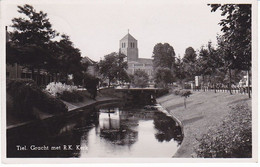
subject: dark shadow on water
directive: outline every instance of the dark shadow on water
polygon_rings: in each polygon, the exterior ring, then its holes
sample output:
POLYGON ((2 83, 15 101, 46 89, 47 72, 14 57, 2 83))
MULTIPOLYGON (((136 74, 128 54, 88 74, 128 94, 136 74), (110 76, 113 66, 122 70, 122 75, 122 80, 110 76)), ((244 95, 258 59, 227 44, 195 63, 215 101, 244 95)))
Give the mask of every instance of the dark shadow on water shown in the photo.
POLYGON ((172 140, 177 141, 178 145, 180 145, 183 139, 182 133, 181 131, 181 127, 177 125, 175 121, 170 117, 166 117, 165 114, 158 112, 155 113, 154 121, 154 125, 155 127, 158 131, 155 135, 156 139, 160 142, 166 141, 168 142, 172 140))

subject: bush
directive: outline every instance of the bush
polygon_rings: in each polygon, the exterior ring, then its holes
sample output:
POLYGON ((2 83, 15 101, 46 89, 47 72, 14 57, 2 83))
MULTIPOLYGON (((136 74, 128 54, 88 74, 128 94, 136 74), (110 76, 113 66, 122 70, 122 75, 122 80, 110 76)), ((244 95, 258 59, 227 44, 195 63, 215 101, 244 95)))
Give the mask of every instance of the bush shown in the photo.
POLYGON ((84 97, 78 92, 80 91, 71 91, 73 92, 68 91, 64 91, 61 95, 58 96, 59 98, 65 101, 70 102, 79 102, 83 101, 84 97))
POLYGON ((203 138, 197 139, 200 143, 198 147, 195 151, 198 157, 211 158, 252 158, 252 117, 251 110, 246 103, 233 107, 228 116, 216 130, 209 130, 208 134, 203 135, 203 138))
POLYGON ((66 91, 70 92, 75 91, 77 90, 77 86, 75 86, 63 84, 59 82, 52 82, 47 85, 45 90, 51 94, 52 95, 56 97, 57 96, 60 94, 61 94, 65 91, 66 91))
POLYGON ((136 70, 133 76, 133 78, 132 82, 135 87, 139 87, 143 88, 148 86, 149 77, 147 73, 145 71, 141 70, 136 70))
MULTIPOLYGON (((18 80, 11 80, 7 81, 7 93, 12 97, 13 103, 13 109, 11 114, 16 117, 21 118, 27 119, 36 118, 35 113, 34 115, 34 110, 37 109, 43 112, 46 112, 52 114, 56 113, 65 112, 67 111, 67 108, 65 104, 58 99, 49 95, 41 90, 32 80, 24 79, 20 79, 18 80)), ((11 112, 9 111, 7 110, 7 112, 11 112)))
POLYGON ((191 91, 187 90, 177 89, 172 92, 176 95, 179 95, 184 97, 188 97, 192 94, 191 91))

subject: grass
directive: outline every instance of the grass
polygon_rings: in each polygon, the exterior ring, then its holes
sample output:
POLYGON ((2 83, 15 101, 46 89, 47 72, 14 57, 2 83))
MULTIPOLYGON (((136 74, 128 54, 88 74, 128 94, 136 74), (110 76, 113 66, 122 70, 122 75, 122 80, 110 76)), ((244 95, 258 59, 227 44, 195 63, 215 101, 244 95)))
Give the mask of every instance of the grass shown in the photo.
POLYGON ((217 130, 218 126, 224 119, 228 117, 229 113, 232 112, 233 108, 240 104, 245 103, 247 104, 250 112, 251 112, 251 99, 249 99, 247 95, 237 94, 231 95, 227 93, 222 92, 216 93, 210 91, 208 92, 201 92, 193 91, 191 96, 187 99, 187 108, 184 107, 183 101, 183 97, 177 96, 172 93, 157 99, 157 100, 169 113, 182 122, 183 129, 184 135, 184 139, 180 147, 174 157, 183 157, 181 158, 197 157, 196 150, 193 148, 198 148, 200 143, 197 139, 201 139, 203 135, 207 134, 210 126, 212 130, 217 130), (173 107, 177 105, 179 107, 173 107))

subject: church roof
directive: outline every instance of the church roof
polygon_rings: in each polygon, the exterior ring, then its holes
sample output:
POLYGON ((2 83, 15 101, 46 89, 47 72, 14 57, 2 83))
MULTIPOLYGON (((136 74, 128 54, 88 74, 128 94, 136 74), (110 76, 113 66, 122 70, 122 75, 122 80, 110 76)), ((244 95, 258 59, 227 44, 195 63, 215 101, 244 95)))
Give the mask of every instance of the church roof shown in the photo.
POLYGON ((138 58, 138 62, 144 64, 153 64, 152 59, 144 58, 138 58))
POLYGON ((136 40, 132 35, 128 33, 128 34, 123 37, 120 41, 123 40, 135 40, 136 42, 136 40))

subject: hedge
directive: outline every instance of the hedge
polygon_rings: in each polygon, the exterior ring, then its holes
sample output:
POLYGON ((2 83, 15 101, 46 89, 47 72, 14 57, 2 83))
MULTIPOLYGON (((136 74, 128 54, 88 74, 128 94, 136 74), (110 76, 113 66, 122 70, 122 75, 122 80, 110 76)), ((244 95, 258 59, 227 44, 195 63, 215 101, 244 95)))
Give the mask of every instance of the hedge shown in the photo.
MULTIPOLYGON (((53 97, 46 92, 42 91, 34 82, 33 80, 27 79, 20 79, 16 80, 8 80, 7 83, 7 93, 12 97, 13 103, 13 109, 11 114, 17 117, 24 118, 35 118, 35 116, 34 112, 35 108, 43 112, 45 112, 51 114, 56 114, 61 113, 69 111, 68 110, 66 106, 63 102, 58 99, 53 97)), ((11 112, 8 109, 7 110, 7 112, 11 112)))
POLYGON ((220 124, 216 130, 212 129, 200 139, 197 139, 200 143, 198 147, 195 151, 198 157, 211 158, 252 158, 252 115, 251 110, 245 102, 235 106, 229 113, 225 120, 220 124))
POLYGON ((79 91, 71 91, 73 92, 67 91, 63 91, 62 94, 58 95, 59 98, 65 101, 70 102, 82 102, 84 98, 83 95, 81 95, 79 91))

